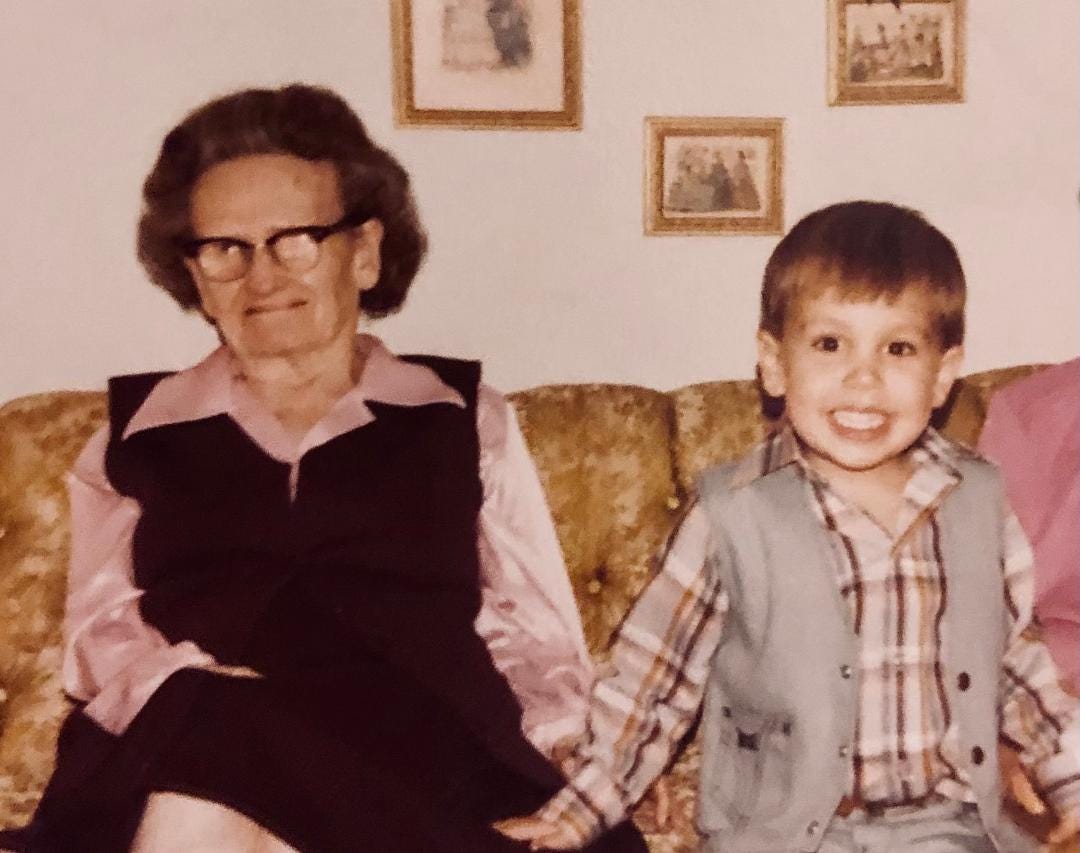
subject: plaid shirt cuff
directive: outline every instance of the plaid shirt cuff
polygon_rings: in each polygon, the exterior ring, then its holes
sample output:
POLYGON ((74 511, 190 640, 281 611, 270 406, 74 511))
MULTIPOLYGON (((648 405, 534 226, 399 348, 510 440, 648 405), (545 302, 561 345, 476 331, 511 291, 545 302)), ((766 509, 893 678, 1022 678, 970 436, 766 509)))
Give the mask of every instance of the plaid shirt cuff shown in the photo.
POLYGON ((590 762, 583 765, 573 776, 570 782, 539 811, 537 816, 550 823, 560 825, 570 830, 579 844, 584 845, 618 824, 626 817, 626 809, 614 784, 596 765, 590 762))

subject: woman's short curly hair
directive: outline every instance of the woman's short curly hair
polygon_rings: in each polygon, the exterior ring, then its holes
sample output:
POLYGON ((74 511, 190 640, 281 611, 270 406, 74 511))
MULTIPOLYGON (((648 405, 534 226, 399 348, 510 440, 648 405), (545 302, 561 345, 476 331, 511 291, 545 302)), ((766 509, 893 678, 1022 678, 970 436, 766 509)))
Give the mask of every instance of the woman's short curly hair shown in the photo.
POLYGON ((144 183, 142 212, 137 231, 137 256, 154 283, 164 289, 186 310, 200 306, 196 285, 183 261, 181 244, 192 237, 189 210, 190 195, 199 177, 216 164, 240 157, 264 154, 286 154, 312 161, 328 161, 336 167, 345 213, 359 212, 382 221, 381 270, 377 285, 360 293, 359 306, 368 317, 381 317, 400 309, 425 253, 427 240, 418 216, 407 173, 393 156, 372 142, 359 118, 341 96, 325 88, 295 83, 278 89, 246 89, 217 98, 194 110, 164 138, 157 161, 144 183))

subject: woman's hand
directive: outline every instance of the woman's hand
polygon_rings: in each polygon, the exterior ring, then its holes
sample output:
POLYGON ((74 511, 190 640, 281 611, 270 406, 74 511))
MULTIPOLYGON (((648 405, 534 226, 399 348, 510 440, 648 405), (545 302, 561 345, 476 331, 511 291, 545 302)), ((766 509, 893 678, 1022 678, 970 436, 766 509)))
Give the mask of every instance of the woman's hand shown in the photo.
POLYGON ((1044 842, 1040 849, 1045 853, 1072 853, 1080 848, 1080 821, 1075 814, 1061 816, 1054 814, 1037 794, 1020 761, 1017 752, 1010 746, 1003 742, 999 744, 999 768, 1006 799, 1006 809, 1017 823, 1044 842))
MULTIPOLYGON (((532 815, 520 817, 509 818, 494 822, 493 828, 502 835, 517 841, 528 843, 531 850, 569 850, 578 849, 583 842, 563 825, 554 823, 532 815)), ((558 768, 564 777, 568 779, 573 775, 578 763, 574 755, 580 739, 576 734, 561 739, 552 746, 548 758, 550 762, 558 768)))
POLYGON ((1076 815, 1066 815, 1058 820, 1056 825, 1047 836, 1047 844, 1041 849, 1046 853, 1074 853, 1080 849, 1080 822, 1076 815))
MULTIPOLYGON (((514 840, 528 843, 530 850, 573 850, 581 847, 582 841, 564 825, 545 820, 534 815, 510 818, 493 823, 493 828, 502 835, 514 840)), ((581 738, 575 735, 565 737, 554 744, 550 750, 549 761, 557 767, 565 778, 570 779, 579 764, 574 754, 581 738)))
POLYGON ((264 678, 262 674, 246 666, 232 665, 228 665, 217 663, 210 663, 197 667, 206 671, 231 677, 248 678, 264 678))
MULTIPOLYGON (((634 821, 642 831, 651 834, 657 834, 667 831, 671 825, 671 783, 667 776, 661 775, 648 790, 634 814, 634 821)), ((551 749, 549 760, 559 768, 565 778, 569 779, 579 764, 575 754, 580 738, 576 736, 569 736, 556 742, 551 749)), ((501 822, 496 828, 504 827, 514 831, 531 831, 527 827, 535 827, 539 831, 539 824, 524 824, 530 818, 519 818, 501 822)), ((557 847, 550 847, 547 849, 568 849, 557 847)), ((546 824, 549 828, 554 825, 546 824)), ((502 834, 509 835, 509 831, 502 834)))
POLYGON ((547 821, 535 816, 503 819, 493 824, 494 829, 510 839, 528 843, 530 850, 573 850, 581 847, 581 841, 568 829, 564 826, 547 821))

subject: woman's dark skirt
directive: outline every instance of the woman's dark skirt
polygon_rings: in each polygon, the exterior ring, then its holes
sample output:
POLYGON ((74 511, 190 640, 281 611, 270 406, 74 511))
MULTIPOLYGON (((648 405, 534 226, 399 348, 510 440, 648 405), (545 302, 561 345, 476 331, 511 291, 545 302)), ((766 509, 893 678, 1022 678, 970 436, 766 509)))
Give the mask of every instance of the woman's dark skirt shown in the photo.
MULTIPOLYGON (((244 679, 193 670, 178 671, 165 682, 121 738, 110 735, 76 710, 61 731, 57 768, 32 824, 5 845, 30 853, 119 853, 128 850, 150 792, 179 792, 221 803, 245 814, 303 853, 520 853, 527 846, 504 838, 490 828, 494 820, 533 812, 562 786, 561 776, 538 759, 528 777, 497 759, 487 743, 470 729, 444 701, 387 665, 367 660, 362 665, 338 663, 287 677, 244 679)), ((647 850, 637 830, 626 822, 586 849, 595 853, 636 853, 647 850)))

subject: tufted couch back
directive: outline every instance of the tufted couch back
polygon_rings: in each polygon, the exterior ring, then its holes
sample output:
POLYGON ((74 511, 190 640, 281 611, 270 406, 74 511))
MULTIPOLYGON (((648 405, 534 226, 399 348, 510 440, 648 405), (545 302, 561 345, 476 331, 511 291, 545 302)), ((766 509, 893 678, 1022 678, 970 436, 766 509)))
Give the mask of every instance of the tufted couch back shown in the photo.
MULTIPOLYGON (((546 386, 511 395, 549 500, 592 652, 602 658, 607 641, 654 568, 653 562, 698 473, 707 465, 729 459, 745 451, 767 428, 753 381, 707 382, 666 393, 640 387, 597 384, 546 386)), ((21 398, 0 407, 0 827, 20 824, 29 817, 51 769, 57 729, 67 707, 59 685, 60 637, 69 533, 64 476, 84 443, 105 417, 104 394, 96 392, 56 392, 21 398)), ((958 383, 946 413, 945 432, 970 444, 977 437, 989 395, 996 386, 1033 370, 1030 365, 973 375, 958 383)), ((692 796, 693 759, 682 761, 675 805, 684 822, 668 835, 649 837, 652 850, 691 850, 687 824, 692 796)))

